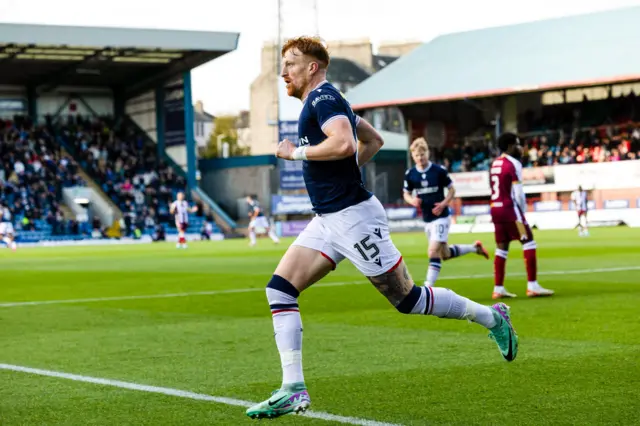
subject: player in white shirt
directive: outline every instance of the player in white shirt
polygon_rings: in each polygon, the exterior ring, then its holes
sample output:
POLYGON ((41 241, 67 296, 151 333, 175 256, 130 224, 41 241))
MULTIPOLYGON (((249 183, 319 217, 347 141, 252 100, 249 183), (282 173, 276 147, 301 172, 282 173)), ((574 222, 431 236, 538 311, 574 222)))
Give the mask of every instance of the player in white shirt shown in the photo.
POLYGON ((280 243, 279 239, 270 225, 269 220, 264 214, 257 200, 250 195, 247 195, 246 200, 249 206, 249 216, 251 219, 248 227, 250 242, 249 246, 255 246, 256 242, 256 233, 255 231, 256 227, 263 228, 275 244, 280 243))
POLYGON ((8 247, 15 251, 17 246, 14 240, 14 233, 15 233, 12 221, 12 214, 8 207, 4 206, 0 206, 1 221, 0 224, 0 238, 6 243, 8 247))
POLYGON ((177 195, 177 200, 172 203, 170 207, 170 213, 174 215, 175 219, 175 223, 178 230, 178 242, 176 245, 177 248, 187 248, 185 233, 188 227, 189 213, 193 213, 197 211, 197 206, 189 207, 188 203, 184 198, 184 193, 180 192, 177 195))
POLYGON ((577 190, 572 192, 571 197, 578 215, 578 224, 579 236, 588 236, 589 234, 587 221, 588 199, 588 193, 579 186, 577 190))

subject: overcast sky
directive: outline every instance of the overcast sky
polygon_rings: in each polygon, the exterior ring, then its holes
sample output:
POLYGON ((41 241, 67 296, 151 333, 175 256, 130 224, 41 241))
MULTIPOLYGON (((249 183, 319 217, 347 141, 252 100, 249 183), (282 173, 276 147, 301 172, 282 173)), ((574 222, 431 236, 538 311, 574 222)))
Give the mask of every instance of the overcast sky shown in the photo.
MULTIPOLYGON (((215 115, 249 108, 249 86, 260 70, 260 52, 263 41, 277 38, 277 0, 181 0, 174 2, 152 2, 145 0, 120 0, 98 1, 76 0, 0 0, 0 21, 45 24, 113 26, 222 31, 232 31, 241 33, 238 50, 197 68, 193 73, 193 97, 204 102, 206 110, 215 115)), ((283 0, 285 15, 283 27, 286 33, 312 32, 316 22, 321 36, 327 41, 368 37, 376 46, 380 41, 405 39, 427 41, 442 34, 636 5, 640 5, 640 0, 450 0, 444 1, 388 0, 317 0, 317 16, 313 13, 312 0, 283 0)))

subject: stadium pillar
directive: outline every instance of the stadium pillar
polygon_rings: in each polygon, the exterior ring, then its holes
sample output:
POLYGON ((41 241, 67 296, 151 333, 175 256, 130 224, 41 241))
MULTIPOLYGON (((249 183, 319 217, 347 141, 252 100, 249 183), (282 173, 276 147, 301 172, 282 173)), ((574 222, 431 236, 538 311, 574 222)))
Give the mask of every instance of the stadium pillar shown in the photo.
POLYGON ((505 98, 501 108, 502 126, 502 132, 511 132, 516 133, 518 132, 517 119, 517 96, 510 96, 505 98))
POLYGON ((126 107, 126 102, 124 97, 122 93, 120 92, 114 91, 114 116, 117 117, 121 117, 125 115, 126 107))
POLYGON ((36 87, 30 84, 27 88, 27 111, 33 122, 36 123, 38 122, 37 109, 37 96, 36 87))
POLYGON ((192 101, 191 84, 191 73, 188 71, 183 74, 183 82, 185 125, 185 142, 187 161, 187 183, 189 190, 195 189, 197 187, 196 178, 196 170, 197 166, 196 161, 196 151, 194 133, 193 105, 192 101))
POLYGON ((155 89, 155 99, 156 121, 156 131, 157 151, 157 155, 159 159, 164 159, 165 153, 165 138, 164 111, 164 98, 165 92, 163 86, 155 89))

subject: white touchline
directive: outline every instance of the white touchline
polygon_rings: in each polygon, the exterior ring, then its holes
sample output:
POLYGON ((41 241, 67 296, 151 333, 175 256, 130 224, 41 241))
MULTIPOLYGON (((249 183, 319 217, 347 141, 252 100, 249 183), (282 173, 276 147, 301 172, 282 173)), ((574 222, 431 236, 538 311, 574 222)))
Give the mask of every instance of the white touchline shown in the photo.
MULTIPOLYGON (((254 402, 225 397, 221 397, 170 388, 153 386, 121 381, 73 374, 55 371, 33 368, 8 364, 0 364, 0 370, 6 370, 31 374, 53 377, 75 381, 120 388, 130 390, 161 394, 171 396, 196 400, 213 402, 227 405, 243 407, 249 407, 255 404, 254 402)), ((307 417, 346 424, 366 426, 401 426, 401 425, 353 417, 341 416, 323 412, 307 411, 303 417, 307 417)))
MULTIPOLYGON (((146 299, 154 299, 173 298, 241 293, 254 292, 264 292, 264 287, 257 287, 255 288, 247 288, 175 293, 161 294, 139 295, 105 297, 51 300, 12 302, 0 302, 0 308, 64 304, 76 304, 100 302, 133 300, 146 299)), ((574 270, 556 271, 544 271, 538 272, 538 276, 551 275, 581 274, 616 272, 640 270, 640 266, 631 266, 627 267, 617 267, 574 270)), ((367 284, 370 281, 358 280, 351 281, 320 283, 310 288, 314 289, 317 288, 367 284)), ((484 278, 492 278, 494 274, 477 274, 475 275, 447 276, 440 277, 437 281, 446 280, 458 280, 484 278)), ((509 273, 509 276, 525 276, 527 272, 516 272, 514 273, 509 273)))

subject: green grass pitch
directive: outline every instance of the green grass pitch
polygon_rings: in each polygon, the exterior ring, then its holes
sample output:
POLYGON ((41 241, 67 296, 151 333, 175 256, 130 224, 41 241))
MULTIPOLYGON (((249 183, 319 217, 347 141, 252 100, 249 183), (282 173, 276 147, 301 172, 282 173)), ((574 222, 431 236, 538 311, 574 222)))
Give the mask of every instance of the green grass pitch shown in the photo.
MULTIPOLYGON (((589 238, 579 238, 576 231, 536 231, 541 285, 557 291, 553 298, 527 299, 522 252, 519 244, 513 244, 507 265, 507 288, 521 297, 509 302, 515 327, 520 335, 520 354, 514 363, 505 362, 483 328, 469 322, 399 314, 347 261, 321 283, 299 298, 304 328, 303 364, 314 411, 380 422, 409 425, 640 425, 640 229, 596 227, 589 238)), ((278 246, 263 238, 253 250, 242 240, 191 243, 189 250, 177 250, 172 243, 132 246, 45 248, 0 251, 0 363, 168 388, 249 401, 262 401, 281 383, 280 365, 264 288, 290 240, 278 246), (201 292, 206 293, 162 298, 134 298, 130 296, 201 292), (68 303, 21 304, 62 299, 68 303)), ((0 425, 241 425, 255 422, 245 417, 243 407, 0 369, 0 425)), ((493 262, 472 254, 443 264, 439 284, 482 303, 491 304, 493 262)), ((392 235, 417 283, 423 282, 428 263, 423 233, 392 235)), ((285 425, 332 425, 332 420, 287 415, 273 422, 285 425)), ((472 242, 479 237, 493 253, 492 235, 452 235, 452 243, 472 242)))

